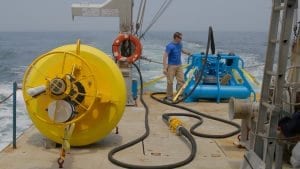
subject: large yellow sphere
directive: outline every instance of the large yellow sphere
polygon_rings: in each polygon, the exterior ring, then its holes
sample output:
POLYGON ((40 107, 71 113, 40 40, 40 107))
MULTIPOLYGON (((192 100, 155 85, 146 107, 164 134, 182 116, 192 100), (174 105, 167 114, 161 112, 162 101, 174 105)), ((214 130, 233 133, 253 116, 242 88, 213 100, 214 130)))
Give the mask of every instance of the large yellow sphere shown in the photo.
POLYGON ((125 106, 126 96, 126 89, 125 82, 118 67, 111 58, 101 51, 93 47, 78 43, 59 47, 35 59, 25 73, 23 81, 23 95, 29 115, 37 129, 46 137, 58 143, 62 143, 65 136, 64 129, 70 124, 75 124, 75 128, 69 141, 71 145, 76 146, 85 145, 96 142, 110 133, 116 126, 123 114, 125 106))

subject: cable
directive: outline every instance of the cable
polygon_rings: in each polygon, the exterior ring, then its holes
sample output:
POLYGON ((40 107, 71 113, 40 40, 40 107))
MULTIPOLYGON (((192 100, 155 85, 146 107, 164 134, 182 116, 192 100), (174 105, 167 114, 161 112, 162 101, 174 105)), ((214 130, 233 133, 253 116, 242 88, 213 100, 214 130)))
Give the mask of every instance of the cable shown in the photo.
POLYGON ((246 66, 244 67, 245 69, 250 68, 262 66, 266 65, 264 64, 256 64, 258 65, 246 66))
POLYGON ((164 64, 161 62, 155 61, 146 57, 147 56, 141 56, 140 59, 143 60, 150 62, 156 63, 159 64, 164 64))
POLYGON ((154 24, 165 11, 170 4, 171 4, 172 0, 165 0, 158 11, 155 15, 150 23, 143 33, 141 34, 139 38, 140 38, 140 39, 144 37, 144 36, 154 24))
POLYGON ((140 33, 142 28, 144 16, 146 4, 147 2, 147 0, 141 0, 138 13, 137 16, 136 24, 136 28, 135 35, 138 36, 138 32, 140 31, 140 33))
MULTIPOLYGON (((190 132, 194 135, 199 137, 212 138, 225 138, 233 136, 239 133, 240 131, 240 125, 236 123, 223 119, 205 114, 195 110, 182 106, 174 104, 169 103, 159 99, 160 98, 155 97, 155 95, 167 94, 164 92, 155 92, 150 95, 152 99, 153 99, 161 103, 178 108, 188 111, 192 113, 196 114, 196 116, 194 115, 182 113, 179 113, 178 116, 186 116, 196 118, 201 122, 199 122, 195 124, 190 128, 190 132), (217 135, 205 134, 197 132, 194 130, 198 127, 203 123, 203 118, 202 120, 201 116, 206 118, 221 122, 225 123, 232 126, 236 128, 237 129, 233 131, 225 134, 217 135)), ((177 113, 173 114, 170 115, 177 115, 177 113)))
POLYGON ((6 97, 2 100, 1 99, 0 104, 4 103, 4 102, 10 98, 13 94, 12 92, 10 95, 6 97))
POLYGON ((196 142, 190 133, 183 127, 181 127, 178 129, 181 134, 190 142, 191 146, 191 152, 189 156, 184 160, 175 163, 164 165, 151 166, 137 165, 122 162, 114 158, 113 155, 120 151, 121 151, 130 147, 146 139, 149 135, 150 131, 148 117, 149 113, 149 109, 143 98, 142 93, 143 95, 143 81, 141 72, 137 65, 133 63, 133 64, 137 70, 140 78, 140 84, 141 88, 140 93, 140 100, 143 105, 145 109, 145 133, 141 136, 131 141, 120 146, 114 148, 108 153, 108 157, 109 161, 116 165, 117 165, 124 168, 141 169, 163 169, 176 168, 185 165, 189 163, 193 160, 196 155, 196 149, 197 151, 196 142))
POLYGON ((194 91, 200 83, 202 80, 204 72, 207 62, 208 58, 209 49, 211 46, 211 50, 213 54, 215 51, 215 47, 214 40, 213 31, 211 26, 209 26, 209 30, 207 44, 206 49, 203 66, 201 70, 200 75, 194 86, 190 91, 189 93, 183 96, 184 97, 180 99, 173 103, 173 104, 177 104, 183 101, 189 97, 194 91))

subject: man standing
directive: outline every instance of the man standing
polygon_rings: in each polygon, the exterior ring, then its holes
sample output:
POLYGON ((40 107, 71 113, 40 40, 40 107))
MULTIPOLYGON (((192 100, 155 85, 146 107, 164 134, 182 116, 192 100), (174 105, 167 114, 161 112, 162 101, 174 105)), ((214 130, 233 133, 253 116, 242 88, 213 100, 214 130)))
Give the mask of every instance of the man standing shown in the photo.
POLYGON ((187 55, 191 55, 191 53, 183 49, 182 46, 181 39, 182 41, 182 33, 176 31, 173 35, 173 41, 169 43, 166 47, 163 57, 163 72, 167 77, 167 87, 166 91, 167 97, 166 95, 165 101, 170 102, 172 102, 173 94, 173 85, 174 77, 176 77, 177 84, 175 89, 179 90, 182 86, 184 83, 184 78, 183 69, 181 66, 181 53, 183 53, 187 55))

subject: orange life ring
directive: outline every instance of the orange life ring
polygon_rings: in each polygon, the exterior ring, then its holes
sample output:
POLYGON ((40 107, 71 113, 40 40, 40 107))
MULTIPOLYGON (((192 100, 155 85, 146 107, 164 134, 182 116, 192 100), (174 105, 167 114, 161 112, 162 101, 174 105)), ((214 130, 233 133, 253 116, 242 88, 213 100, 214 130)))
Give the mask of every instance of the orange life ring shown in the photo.
POLYGON ((120 60, 123 57, 120 50, 120 46, 124 41, 129 40, 130 43, 134 45, 134 51, 131 55, 127 57, 127 62, 132 63, 133 63, 140 58, 142 51, 142 46, 139 39, 135 36, 134 35, 121 33, 121 34, 117 35, 119 36, 114 40, 112 47, 113 54, 116 59, 116 60, 120 60))

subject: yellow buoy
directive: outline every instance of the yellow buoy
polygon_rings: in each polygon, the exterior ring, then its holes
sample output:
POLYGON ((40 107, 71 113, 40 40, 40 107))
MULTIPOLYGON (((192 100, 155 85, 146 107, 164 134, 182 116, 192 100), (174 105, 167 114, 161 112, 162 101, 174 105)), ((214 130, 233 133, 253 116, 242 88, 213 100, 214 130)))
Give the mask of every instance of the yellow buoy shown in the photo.
POLYGON ((58 143, 63 143, 65 138, 64 128, 67 126, 74 123, 75 127, 69 140, 71 146, 76 146, 85 145, 96 142, 110 133, 122 117, 124 111, 126 98, 126 89, 125 82, 119 69, 112 59, 108 57, 105 53, 91 46, 83 45, 78 40, 77 44, 66 45, 57 48, 35 59, 25 73, 23 81, 23 95, 29 115, 37 129, 46 137, 58 143))

